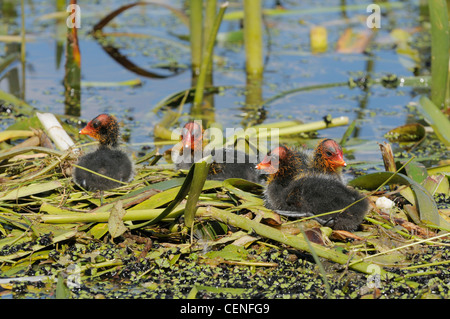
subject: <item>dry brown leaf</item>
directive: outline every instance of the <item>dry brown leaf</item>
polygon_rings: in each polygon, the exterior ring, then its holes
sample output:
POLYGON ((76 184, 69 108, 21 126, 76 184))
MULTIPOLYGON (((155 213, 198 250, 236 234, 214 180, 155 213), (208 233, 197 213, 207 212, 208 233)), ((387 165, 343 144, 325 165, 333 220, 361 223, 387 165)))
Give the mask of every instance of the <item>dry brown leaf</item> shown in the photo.
POLYGON ((352 28, 346 29, 337 42, 337 46, 336 51, 339 53, 362 53, 365 51, 373 36, 373 33, 369 31, 366 31, 358 33, 354 33, 352 28))
POLYGON ((309 241, 311 241, 311 242, 325 246, 326 245, 324 239, 323 240, 323 235, 320 229, 320 228, 315 227, 317 228, 307 229, 304 231, 309 241))
POLYGON ((414 235, 424 238, 428 238, 431 237, 436 236, 436 233, 428 229, 419 226, 413 223, 398 217, 392 217, 388 214, 380 212, 379 211, 380 216, 384 219, 389 221, 397 225, 400 225, 414 235))
POLYGON ((332 239, 342 241, 353 240, 357 240, 361 241, 365 239, 350 232, 343 230, 333 230, 333 231, 330 237, 332 239))

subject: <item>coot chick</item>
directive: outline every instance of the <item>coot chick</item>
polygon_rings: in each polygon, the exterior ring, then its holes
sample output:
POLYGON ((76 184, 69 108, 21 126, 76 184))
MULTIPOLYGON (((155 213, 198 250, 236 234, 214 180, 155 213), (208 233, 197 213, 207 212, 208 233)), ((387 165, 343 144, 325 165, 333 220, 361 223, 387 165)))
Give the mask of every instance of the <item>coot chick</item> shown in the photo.
MULTIPOLYGON (((240 178, 257 183, 264 183, 266 176, 254 167, 257 162, 257 156, 251 156, 244 152, 230 148, 216 148, 211 150, 211 164, 208 175, 208 179, 213 180, 224 180, 230 178, 240 178)), ((184 126, 181 134, 182 148, 181 153, 173 152, 172 155, 177 169, 189 169, 194 162, 203 158, 205 154, 203 152, 206 146, 203 139, 203 127, 197 122, 189 122, 184 126)))
POLYGON ((286 146, 280 146, 271 151, 255 168, 264 172, 269 175, 264 193, 265 197, 265 206, 270 209, 276 210, 285 209, 285 203, 287 195, 286 191, 289 185, 297 178, 309 170, 309 155, 303 152, 300 152, 286 146))
POLYGON ((193 163, 203 158, 203 150, 204 146, 203 133, 204 131, 201 125, 197 122, 190 122, 185 124, 182 130, 180 137, 181 145, 181 149, 172 149, 172 159, 175 164, 176 169, 189 170, 193 163))
POLYGON ((342 167, 345 167, 347 165, 343 157, 342 147, 335 141, 331 139, 322 139, 318 144, 314 151, 310 155, 311 158, 309 166, 312 169, 317 172, 324 173, 328 174, 342 181, 342 167))
POLYGON ((348 187, 341 182, 333 178, 328 175, 319 173, 310 175, 294 181, 289 186, 285 191, 287 195, 285 204, 283 209, 276 211, 281 215, 293 217, 304 217, 318 215, 343 209, 350 205, 352 205, 341 212, 320 216, 316 218, 322 225, 330 227, 334 229, 352 231, 356 230, 363 220, 369 208, 369 200, 356 190, 348 187))
POLYGON ((73 178, 76 184, 89 191, 102 191, 119 187, 124 184, 119 182, 130 182, 134 175, 133 166, 127 154, 122 151, 118 148, 119 134, 119 126, 117 120, 113 116, 106 114, 100 114, 86 125, 79 133, 88 135, 98 140, 100 144, 96 150, 81 157, 78 161, 77 165, 114 179, 115 180, 108 179, 92 173, 81 168, 74 167, 73 178))
MULTIPOLYGON (((257 165, 257 169, 263 170, 270 174, 265 191, 265 206, 282 215, 293 217, 307 217, 341 209, 362 198, 361 194, 355 190, 349 188, 342 182, 338 172, 333 168, 338 166, 325 164, 325 173, 321 173, 323 167, 316 167, 315 163, 322 161, 314 160, 306 152, 296 151, 285 146, 281 146, 275 149, 257 165)), ((346 230, 355 230, 362 221, 368 209, 368 202, 365 198, 341 213, 336 213, 316 218, 319 222, 332 228, 346 230)), ((326 154, 324 162, 334 154, 326 154)))
POLYGON ((255 183, 264 184, 267 178, 267 174, 262 174, 256 167, 257 157, 252 158, 249 154, 232 148, 220 148, 218 149, 214 149, 211 153, 213 160, 210 167, 209 174, 209 179, 214 180, 224 180, 230 178, 241 178, 255 183))

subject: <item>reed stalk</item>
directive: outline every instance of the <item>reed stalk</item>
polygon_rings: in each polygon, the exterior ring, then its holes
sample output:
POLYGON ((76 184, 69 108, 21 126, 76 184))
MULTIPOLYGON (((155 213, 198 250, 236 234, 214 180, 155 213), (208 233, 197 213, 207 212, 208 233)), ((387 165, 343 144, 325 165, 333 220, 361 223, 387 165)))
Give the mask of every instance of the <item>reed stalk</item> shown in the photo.
MULTIPOLYGON (((334 127, 340 126, 347 125, 349 121, 348 117, 342 116, 343 117, 333 118, 328 124, 324 121, 318 121, 286 127, 280 128, 278 132, 278 136, 283 136, 296 134, 313 131, 334 127)), ((258 133, 257 134, 259 139, 268 137, 273 133, 269 130, 267 130, 260 132, 257 129, 258 133)), ((247 133, 246 131, 243 132, 247 133)))
POLYGON ((196 80, 199 75, 202 61, 202 50, 203 34, 202 30, 203 26, 203 0, 190 0, 190 37, 191 55, 191 59, 192 77, 194 82, 193 85, 195 85, 196 80))
MULTIPOLYGON (((39 216, 41 221, 48 224, 66 224, 79 223, 102 222, 108 222, 110 215, 110 210, 105 212, 95 212, 87 214, 85 213, 61 214, 59 215, 43 215, 39 216)), ((150 220, 155 218, 159 216, 165 209, 145 209, 143 210, 127 210, 126 214, 123 217, 123 221, 129 221, 150 220)), ((172 212, 168 214, 165 218, 169 218, 177 216, 184 210, 184 205, 179 205, 181 206, 175 208, 172 212)))
MULTIPOLYGON (((64 83, 65 95, 65 114, 67 115, 80 116, 81 112, 81 107, 80 103, 81 99, 81 55, 78 38, 77 27, 68 28, 67 29, 66 57, 64 83)), ((69 4, 76 4, 77 0, 71 0, 69 4)))
POLYGON ((203 101, 205 82, 208 68, 210 65, 212 55, 216 37, 221 23, 225 12, 228 6, 228 2, 221 5, 218 13, 216 16, 210 35, 208 39, 207 45, 204 57, 203 55, 200 71, 196 85, 196 89, 195 91, 193 109, 199 109, 203 101))
POLYGON ((449 27, 448 19, 449 19, 446 0, 428 0, 431 28, 431 96, 430 96, 433 103, 440 109, 446 107, 445 103, 446 95, 449 90, 449 82, 448 78, 449 70, 449 50, 450 46, 449 27))
POLYGON ((191 184, 189 188, 188 198, 186 203, 184 215, 185 221, 185 225, 190 228, 193 226, 196 212, 198 199, 203 189, 204 184, 208 175, 209 169, 209 165, 205 162, 200 162, 193 165, 194 173, 191 184))
MULTIPOLYGON (((215 16, 216 18, 217 4, 217 0, 206 0, 205 14, 203 34, 204 39, 208 39, 213 31, 215 16)), ((208 67, 206 73, 205 86, 211 86, 213 82, 212 79, 212 64, 213 56, 211 53, 210 57, 210 61, 208 61, 208 67)), ((203 41, 203 53, 206 57, 208 47, 207 47, 207 41, 203 41)))
POLYGON ((21 59, 22 79, 22 92, 21 97, 24 101, 25 97, 25 76, 26 64, 25 66, 26 60, 26 41, 25 34, 26 36, 25 21, 24 0, 21 0, 21 59))
POLYGON ((261 78, 264 69, 263 60, 263 47, 262 24, 262 17, 261 0, 244 0, 244 36, 246 60, 246 68, 247 76, 261 78))

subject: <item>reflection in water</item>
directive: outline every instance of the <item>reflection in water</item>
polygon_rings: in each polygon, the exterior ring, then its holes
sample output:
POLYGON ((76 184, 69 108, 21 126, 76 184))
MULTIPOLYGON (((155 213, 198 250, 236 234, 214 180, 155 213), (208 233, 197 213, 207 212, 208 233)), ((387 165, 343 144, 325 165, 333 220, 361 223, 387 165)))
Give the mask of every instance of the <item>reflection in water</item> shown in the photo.
MULTIPOLYGON (((7 35, 9 28, 14 28, 17 24, 16 19, 18 15, 17 14, 16 9, 13 3, 9 1, 3 1, 5 2, 0 2, 0 6, 3 17, 2 19, 6 22, 2 28, 7 35)), ((1 79, 6 78, 8 83, 10 93, 19 98, 23 98, 24 94, 24 87, 21 88, 18 66, 12 68, 3 75, 1 79)), ((0 73, 15 62, 15 61, 20 60, 21 44, 13 42, 5 44, 5 51, 7 54, 3 60, 0 67, 0 73)), ((21 75, 24 75, 24 70, 21 75)))
POLYGON ((242 122, 243 127, 248 127, 259 124, 263 123, 266 119, 266 112, 262 104, 263 98, 263 91, 262 87, 263 79, 263 73, 255 75, 247 75, 246 86, 246 93, 245 106, 241 109, 244 113, 244 118, 242 122))
POLYGON ((66 53, 66 58, 64 82, 65 94, 65 115, 80 116, 81 114, 81 108, 80 104, 81 98, 81 55, 78 40, 77 28, 68 28, 67 32, 66 53))

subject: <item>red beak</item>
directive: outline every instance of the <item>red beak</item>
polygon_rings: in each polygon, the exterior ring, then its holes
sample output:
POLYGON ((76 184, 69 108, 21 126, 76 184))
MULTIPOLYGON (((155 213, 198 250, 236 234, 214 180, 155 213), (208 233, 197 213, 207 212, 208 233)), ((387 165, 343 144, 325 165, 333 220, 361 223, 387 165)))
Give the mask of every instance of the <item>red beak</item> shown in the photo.
POLYGON ((345 167, 347 165, 343 157, 343 154, 341 153, 336 156, 336 159, 333 159, 333 163, 334 162, 336 166, 341 166, 345 167))

